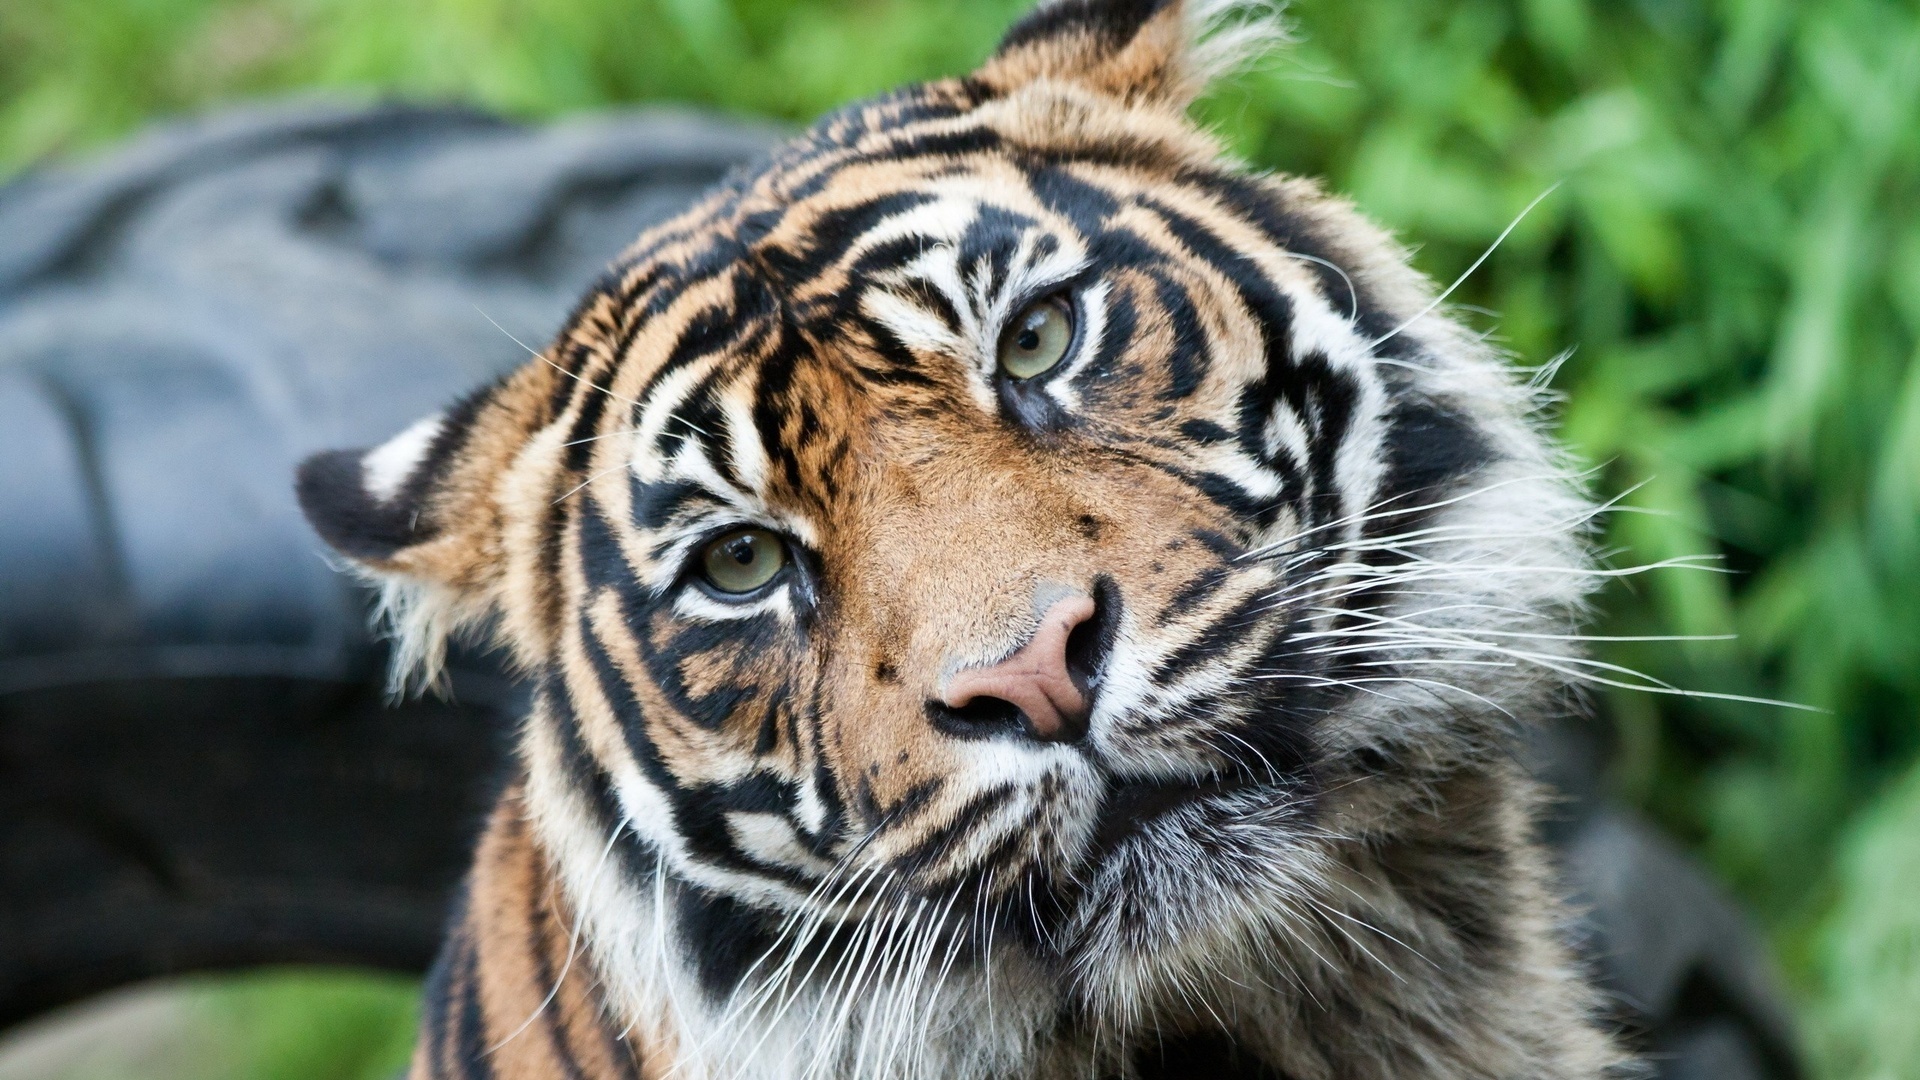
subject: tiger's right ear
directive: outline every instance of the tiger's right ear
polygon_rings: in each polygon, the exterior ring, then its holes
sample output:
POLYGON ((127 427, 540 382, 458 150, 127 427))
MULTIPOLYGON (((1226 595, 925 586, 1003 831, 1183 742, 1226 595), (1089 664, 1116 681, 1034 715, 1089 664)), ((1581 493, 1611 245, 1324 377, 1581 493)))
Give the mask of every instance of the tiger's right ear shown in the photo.
POLYGON ((395 639, 394 678, 396 690, 418 675, 430 682, 437 676, 447 637, 460 628, 483 620, 497 608, 505 573, 506 489, 517 455, 544 420, 529 404, 538 399, 523 372, 467 397, 445 412, 424 418, 375 448, 321 452, 300 465, 295 486, 302 510, 320 537, 381 589, 382 612, 395 639))
POLYGON ((1209 82, 1286 39, 1274 0, 1044 0, 1008 30, 996 52, 974 75, 975 82, 1003 96, 1044 81, 1070 83, 1133 105, 1182 111, 1204 90, 1209 82))
POLYGON ((307 458, 298 469, 296 488, 301 508, 316 531, 333 549, 371 573, 398 570, 401 564, 420 562, 408 552, 430 541, 443 530, 430 495, 465 433, 458 417, 438 412, 420 420, 376 448, 324 451, 307 458))

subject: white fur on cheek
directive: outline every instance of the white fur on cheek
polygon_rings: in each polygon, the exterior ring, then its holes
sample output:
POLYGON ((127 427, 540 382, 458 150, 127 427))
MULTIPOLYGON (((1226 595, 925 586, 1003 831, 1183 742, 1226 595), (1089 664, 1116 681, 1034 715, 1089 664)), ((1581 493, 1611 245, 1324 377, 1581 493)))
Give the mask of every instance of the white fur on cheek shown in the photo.
POLYGON ((362 457, 363 486, 374 499, 382 503, 389 503, 395 498, 427 454, 443 427, 443 415, 435 414, 418 421, 362 457))

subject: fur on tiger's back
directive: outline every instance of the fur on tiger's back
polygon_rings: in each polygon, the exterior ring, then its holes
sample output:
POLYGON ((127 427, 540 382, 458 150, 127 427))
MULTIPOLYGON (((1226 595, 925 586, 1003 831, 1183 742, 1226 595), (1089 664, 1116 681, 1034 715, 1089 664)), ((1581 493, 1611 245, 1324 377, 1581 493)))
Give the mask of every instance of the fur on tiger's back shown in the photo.
POLYGON ((1588 567, 1586 505, 1535 420, 1540 394, 1446 314, 1390 238, 1309 181, 1251 173, 1185 115, 1209 76, 1278 36, 1263 6, 1231 0, 1054 0, 1026 16, 972 76, 907 87, 832 114, 637 241, 594 286, 539 358, 377 448, 323 453, 301 467, 300 500, 321 535, 383 589, 401 674, 431 674, 447 634, 480 626, 511 651, 535 691, 518 746, 519 778, 492 820, 427 994, 415 1077, 925 1078, 1590 1078, 1630 1072, 1563 940, 1566 915, 1531 824, 1539 794, 1512 759, 1520 727, 1568 709, 1588 567))

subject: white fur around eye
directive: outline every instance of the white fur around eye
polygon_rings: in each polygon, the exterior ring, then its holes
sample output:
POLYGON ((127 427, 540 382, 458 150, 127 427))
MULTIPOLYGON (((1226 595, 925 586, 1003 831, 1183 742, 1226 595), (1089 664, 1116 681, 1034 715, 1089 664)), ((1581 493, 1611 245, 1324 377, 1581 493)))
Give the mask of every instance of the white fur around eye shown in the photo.
POLYGON ((1108 320, 1108 301, 1111 290, 1111 282, 1101 280, 1092 282, 1079 292, 1076 315, 1079 321, 1071 350, 1060 368, 1045 383, 1044 390, 1064 408, 1070 410, 1077 409, 1081 402, 1075 381, 1102 347, 1108 320))
POLYGON ((732 602, 715 599, 696 586, 690 584, 680 589, 674 600, 673 609, 679 617, 711 622, 734 621, 752 618, 771 613, 790 625, 794 618, 790 589, 785 585, 773 588, 764 596, 751 602, 732 602))

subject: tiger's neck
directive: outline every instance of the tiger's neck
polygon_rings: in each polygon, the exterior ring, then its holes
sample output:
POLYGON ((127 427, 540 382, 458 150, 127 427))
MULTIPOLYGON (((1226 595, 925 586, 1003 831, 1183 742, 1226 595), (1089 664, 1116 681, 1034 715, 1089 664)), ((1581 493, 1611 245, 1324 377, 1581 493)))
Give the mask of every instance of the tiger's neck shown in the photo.
MULTIPOLYGON (((932 997, 943 1014, 888 1015, 883 992, 799 1003, 799 1008, 761 1009, 751 1019, 710 1003, 691 964, 667 987, 659 979, 610 978, 588 946, 620 948, 578 916, 534 825, 526 819, 524 792, 518 786, 505 793, 488 824, 442 953, 428 979, 410 1080, 506 1080, 563 1077, 573 1080, 648 1080, 674 1078, 844 1076, 849 1068, 889 1075, 972 1077, 1136 1075, 1138 1069, 1105 1068, 1093 1043, 1062 1031, 1056 1001, 1023 996, 1017 972, 1003 974, 990 994, 977 973, 952 980, 951 992, 932 997), (811 1044, 793 1031, 840 1032, 871 1030, 888 1020, 894 1023, 878 1037, 811 1044), (889 1062, 849 1060, 864 1055, 889 1055, 889 1062), (725 1046, 699 1044, 723 1035, 725 1046)), ((1211 1062, 1207 1080, 1251 1079, 1272 1074, 1238 1068, 1230 1047, 1182 1049, 1154 1077, 1188 1076, 1193 1062, 1211 1062)))
POLYGON ((1556 940, 1542 856, 1526 841, 1518 809, 1497 793, 1513 783, 1486 776, 1474 790, 1451 792, 1384 861, 1356 862, 1318 901, 1328 909, 1344 895, 1355 906, 1317 940, 1271 941, 1273 980, 1252 971, 1212 989, 1205 1017, 1142 1019, 1134 1045, 1076 1017, 1044 972, 1012 948, 901 987, 851 974, 898 968, 887 944, 844 949, 796 976, 794 995, 748 993, 766 974, 716 987, 714 954, 763 951, 756 942, 689 918, 674 897, 698 891, 667 874, 609 861, 605 830, 565 838, 566 798, 538 799, 540 821, 529 821, 522 788, 508 790, 487 826, 458 916, 428 983, 411 1080, 507 1080, 558 1077, 580 1080, 798 1080, 810 1077, 938 1077, 942 1080, 1083 1080, 1087 1078, 1255 1080, 1292 1076, 1446 1078, 1499 1075, 1590 1080, 1622 1060, 1593 1024, 1591 992, 1561 977, 1571 961, 1556 940), (1309 980, 1297 996, 1280 990, 1288 977, 1309 980))

